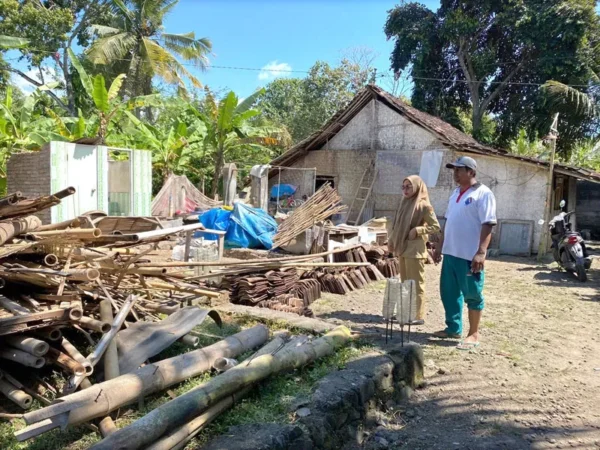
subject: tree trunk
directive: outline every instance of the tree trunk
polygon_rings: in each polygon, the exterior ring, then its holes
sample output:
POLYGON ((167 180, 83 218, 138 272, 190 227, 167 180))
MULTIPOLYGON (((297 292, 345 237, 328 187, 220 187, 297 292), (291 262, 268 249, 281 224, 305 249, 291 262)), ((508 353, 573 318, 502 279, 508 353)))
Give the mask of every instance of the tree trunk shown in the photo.
POLYGON ((473 107, 472 118, 472 135, 477 139, 481 131, 483 116, 485 112, 480 105, 475 105, 474 103, 473 107))
POLYGON ((67 102, 68 109, 70 114, 74 116, 76 115, 75 108, 75 101, 73 87, 71 77, 69 71, 69 61, 67 49, 66 45, 63 49, 63 60, 62 64, 59 63, 62 69, 65 82, 65 88, 66 92, 67 102))
POLYGON ((214 159, 214 170, 212 184, 211 192, 211 196, 214 198, 218 191, 218 185, 220 177, 224 164, 224 150, 222 145, 219 145, 216 153, 214 159))

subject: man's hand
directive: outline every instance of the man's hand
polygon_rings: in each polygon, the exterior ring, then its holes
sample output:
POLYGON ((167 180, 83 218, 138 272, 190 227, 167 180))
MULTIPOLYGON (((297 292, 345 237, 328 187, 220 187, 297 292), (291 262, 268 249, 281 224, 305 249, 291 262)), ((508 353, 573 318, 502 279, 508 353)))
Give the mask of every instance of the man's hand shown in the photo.
POLYGON ((471 267, 471 271, 474 273, 478 273, 482 271, 483 271, 486 256, 486 252, 478 251, 474 257, 472 261, 471 267))
POLYGON ((408 237, 409 240, 415 240, 418 236, 417 230, 414 228, 410 230, 408 237))

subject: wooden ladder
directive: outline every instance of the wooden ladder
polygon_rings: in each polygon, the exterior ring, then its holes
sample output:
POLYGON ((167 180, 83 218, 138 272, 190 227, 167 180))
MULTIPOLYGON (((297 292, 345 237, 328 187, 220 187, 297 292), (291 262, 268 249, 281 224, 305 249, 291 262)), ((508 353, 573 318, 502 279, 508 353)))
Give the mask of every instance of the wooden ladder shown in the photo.
POLYGON ((377 177, 377 173, 374 162, 371 162, 364 172, 354 198, 348 211, 346 222, 347 224, 356 226, 360 224, 359 222, 361 218, 367 202, 370 196, 377 177))

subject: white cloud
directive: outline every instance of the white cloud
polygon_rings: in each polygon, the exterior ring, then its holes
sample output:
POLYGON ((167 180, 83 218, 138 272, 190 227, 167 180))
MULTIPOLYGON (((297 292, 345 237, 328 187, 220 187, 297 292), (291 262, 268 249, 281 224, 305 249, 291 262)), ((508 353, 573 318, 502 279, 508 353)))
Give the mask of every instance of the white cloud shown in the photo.
MULTIPOLYGON (((13 73, 12 72, 11 77, 12 84, 22 90, 25 95, 30 95, 36 88, 36 86, 28 81, 24 78, 17 74, 13 73)), ((48 84, 54 81, 58 80, 57 72, 53 67, 43 66, 42 69, 45 83, 48 84)), ((39 71, 36 69, 32 69, 23 73, 29 77, 37 81, 41 82, 39 71)))
POLYGON ((276 60, 274 60, 262 67, 260 73, 259 71, 258 79, 264 81, 272 80, 278 77, 282 77, 289 76, 292 68, 289 64, 284 62, 280 63, 276 60))

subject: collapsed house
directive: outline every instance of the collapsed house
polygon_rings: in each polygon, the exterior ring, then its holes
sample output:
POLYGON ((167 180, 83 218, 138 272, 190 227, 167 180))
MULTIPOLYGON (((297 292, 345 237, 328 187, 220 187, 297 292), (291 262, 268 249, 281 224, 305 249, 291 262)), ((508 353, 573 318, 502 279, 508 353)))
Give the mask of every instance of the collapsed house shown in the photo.
MULTIPOLYGON (((545 161, 511 154, 506 151, 483 145, 471 137, 438 118, 415 109, 376 86, 369 85, 356 95, 349 105, 338 112, 319 130, 272 161, 271 165, 301 168, 316 168, 316 186, 329 182, 338 190, 345 204, 350 206, 347 217, 353 219, 351 223, 360 224, 374 217, 393 217, 400 198, 403 179, 408 175, 419 174, 426 182, 434 209, 442 224, 450 193, 455 187, 451 171, 445 169, 445 165, 463 155, 473 156, 478 164, 477 178, 493 191, 497 200, 498 226, 494 232, 492 247, 505 254, 526 255, 537 250, 542 230, 539 220, 543 218, 549 164, 545 161)), ((577 180, 600 182, 600 173, 556 163, 554 169, 552 206, 558 211, 560 199, 565 199, 569 210, 576 209, 577 180)), ((270 173, 270 184, 293 182, 286 179, 286 172, 270 173)))
POLYGON ((208 197, 193 185, 185 175, 180 175, 171 174, 167 179, 158 193, 153 200, 151 206, 151 212, 153 216, 170 217, 176 215, 188 214, 195 211, 205 211, 218 206, 222 205, 222 202, 216 201, 208 197))

